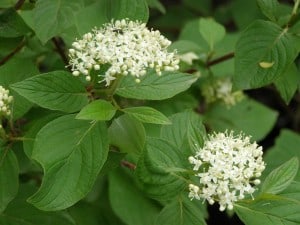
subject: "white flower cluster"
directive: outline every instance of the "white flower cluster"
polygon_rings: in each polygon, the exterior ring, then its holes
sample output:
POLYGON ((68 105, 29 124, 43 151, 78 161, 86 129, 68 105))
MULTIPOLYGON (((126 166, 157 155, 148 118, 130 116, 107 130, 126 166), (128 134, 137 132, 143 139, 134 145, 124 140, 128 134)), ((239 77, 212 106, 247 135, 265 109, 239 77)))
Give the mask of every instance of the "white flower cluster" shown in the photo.
POLYGON ((189 159, 190 163, 194 166, 193 170, 197 171, 196 176, 200 178, 198 185, 192 184, 189 185, 189 196, 191 199, 206 200, 211 204, 218 202, 220 206, 220 211, 224 211, 226 208, 230 210, 233 209, 233 203, 246 197, 245 195, 254 193, 255 189, 254 186, 259 184, 260 180, 258 179, 265 168, 265 164, 262 158, 263 153, 262 148, 255 143, 250 143, 250 137, 240 134, 234 137, 233 132, 226 132, 224 133, 215 133, 209 136, 203 147, 197 152, 195 156, 190 156, 189 159))
POLYGON ((10 106, 11 101, 12 103, 13 97, 9 95, 9 90, 7 90, 0 85, 0 115, 9 116, 11 113, 10 106))
POLYGON ((220 100, 224 102, 227 106, 232 106, 234 105, 243 98, 243 93, 240 91, 232 92, 232 83, 230 79, 231 78, 224 78, 215 80, 211 83, 209 83, 204 86, 203 85, 202 93, 208 103, 211 103, 215 101, 220 100))
POLYGON ((127 19, 120 20, 112 21, 99 29, 94 29, 92 32, 85 34, 81 40, 77 40, 72 44, 73 48, 69 50, 70 64, 74 76, 81 74, 85 75, 87 81, 91 80, 90 73, 92 69, 99 70, 101 65, 106 64, 111 65, 104 75, 99 75, 104 77, 103 81, 106 81, 106 86, 110 85, 111 81, 115 79, 117 75, 125 75, 130 74, 136 77, 136 82, 140 82, 139 77, 140 77, 146 74, 146 69, 151 68, 155 69, 158 75, 161 75, 161 71, 172 71, 180 69, 178 65, 179 61, 175 51, 171 52, 167 52, 167 47, 172 43, 167 39, 161 35, 159 31, 149 30, 146 26, 146 24, 138 21, 131 21, 127 19))

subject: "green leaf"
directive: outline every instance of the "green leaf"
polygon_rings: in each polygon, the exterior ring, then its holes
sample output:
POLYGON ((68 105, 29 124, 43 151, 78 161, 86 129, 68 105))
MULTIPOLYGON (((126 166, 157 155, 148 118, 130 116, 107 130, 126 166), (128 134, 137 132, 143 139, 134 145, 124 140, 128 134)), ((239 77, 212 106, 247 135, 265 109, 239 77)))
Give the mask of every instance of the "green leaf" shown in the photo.
POLYGON ((201 202, 196 200, 192 201, 186 197, 180 196, 165 206, 163 210, 162 210, 157 218, 155 225, 206 225, 205 218, 204 206, 201 202))
POLYGON ((37 209, 28 203, 26 202, 26 198, 37 188, 28 184, 24 185, 23 183, 20 188, 18 195, 8 206, 4 213, 0 214, 0 224, 3 225, 42 225, 40 224, 47 225, 75 225, 74 220, 70 217, 68 213, 63 211, 57 212, 45 212, 37 209))
POLYGON ((277 20, 276 15, 277 9, 278 11, 279 4, 277 0, 257 0, 257 3, 260 9, 265 16, 269 19, 274 22, 277 20))
POLYGON ((146 0, 104 0, 106 4, 107 14, 109 19, 121 19, 128 18, 132 20, 137 20, 145 22, 147 22, 149 15, 149 11, 148 6, 146 0))
POLYGON ((201 35, 202 35, 205 40, 209 45, 210 46, 210 50, 213 50, 215 45, 215 44, 222 40, 224 37, 226 32, 224 27, 223 26, 212 19, 208 18, 201 18, 200 21, 200 27, 199 27, 201 35))
POLYGON ((8 88, 14 99, 13 104, 13 118, 16 119, 20 118, 22 116, 31 108, 33 104, 13 90, 8 86, 10 85, 23 80, 39 73, 39 72, 36 65, 34 64, 32 60, 28 59, 13 58, 0 67, 0 84, 6 88, 8 88))
POLYGON ((281 192, 289 186, 295 177, 298 171, 299 163, 299 162, 298 158, 294 157, 288 161, 277 168, 270 173, 266 178, 262 186, 260 191, 263 193, 277 194, 281 192))
POLYGON ((296 200, 292 198, 284 197, 273 195, 264 195, 264 196, 257 198, 253 201, 243 202, 238 203, 234 205, 234 209, 238 216, 245 224, 250 225, 298 225, 300 222, 300 201, 296 200))
POLYGON ((192 94, 187 92, 183 92, 183 93, 177 95, 169 99, 164 100, 157 102, 159 101, 148 101, 147 105, 161 112, 165 115, 172 116, 170 115, 188 110, 192 110, 198 107, 198 99, 195 98, 192 94))
MULTIPOLYGON (((275 146, 269 149, 266 153, 265 158, 264 158, 267 165, 265 171, 263 172, 263 176, 272 172, 273 170, 293 157, 297 157, 299 161, 300 159, 300 153, 299 149, 300 143, 300 136, 297 134, 291 131, 287 130, 282 130, 279 136, 276 140, 275 142, 275 146)), ((300 181, 300 171, 298 171, 297 176, 296 174, 295 180, 300 181)))
POLYGON ((297 90, 298 86, 300 82, 300 77, 298 76, 299 72, 295 64, 293 63, 285 73, 284 73, 274 81, 274 83, 282 98, 286 103, 287 104, 290 102, 297 90))
POLYGON ((24 35, 31 31, 30 30, 29 28, 18 14, 14 9, 10 8, 10 9, 5 10, 0 13, 0 37, 19 37, 24 35))
POLYGON ((76 222, 76 225, 99 225, 99 209, 92 205, 88 203, 82 201, 70 208, 68 210, 69 213, 76 222))
POLYGON ((152 225, 155 219, 159 212, 159 208, 157 204, 152 200, 146 197, 134 184, 134 180, 120 170, 110 173, 109 178, 109 195, 110 201, 112 208, 115 213, 124 223, 132 225, 152 225))
POLYGON ((197 80, 197 77, 193 75, 177 72, 162 72, 162 76, 158 76, 154 71, 150 71, 149 73, 142 77, 140 84, 134 81, 133 77, 129 76, 124 77, 116 91, 116 95, 117 94, 123 97, 129 98, 151 100, 159 100, 171 98, 177 94, 186 90, 197 80))
POLYGON ((109 22, 109 20, 107 17, 107 11, 106 7, 107 5, 105 1, 97 1, 97 2, 81 9, 77 14, 75 18, 75 24, 78 31, 80 35, 84 35, 86 33, 90 32, 93 28, 97 27, 101 27, 103 24, 109 22))
POLYGON ((164 140, 160 139, 153 138, 149 138, 146 143, 146 145, 142 155, 139 160, 137 165, 136 174, 143 190, 151 197, 160 200, 169 200, 175 197, 187 187, 186 180, 187 175, 182 172, 186 172, 187 164, 186 166, 187 160, 183 154, 177 147, 173 146, 168 142, 164 140))
POLYGON ((109 128, 109 134, 110 144, 111 144, 119 148, 119 150, 123 152, 130 153, 140 154, 144 146, 146 137, 145 130, 141 122, 140 122, 134 118, 130 117, 127 115, 123 115, 116 119, 115 119, 109 128))
POLYGON ((212 11, 211 13, 213 3, 209 0, 200 0, 202 1, 194 0, 183 0, 183 5, 194 11, 204 15, 212 14, 212 11))
POLYGON ((50 39, 55 36, 58 35, 68 28, 74 23, 75 17, 76 12, 80 10, 83 6, 83 1, 81 0, 76 1, 62 0, 39 0, 35 5, 35 7, 32 11, 32 15, 34 23, 33 28, 37 36, 41 41, 44 44, 50 39))
POLYGON ((83 8, 76 14, 75 23, 78 30, 81 35, 91 31, 94 27, 101 27, 105 23, 109 22, 113 19, 123 19, 127 18, 131 20, 137 20, 147 22, 149 15, 149 11, 145 0, 101 0, 103 1, 98 1, 92 4, 87 7, 83 8))
POLYGON ((161 13, 165 14, 166 12, 166 10, 162 3, 158 0, 147 0, 147 3, 150 8, 154 8, 159 10, 161 13))
POLYGON ((257 102, 247 98, 238 103, 234 106, 228 109, 225 105, 217 104, 213 105, 207 112, 205 115, 204 120, 211 128, 213 130, 222 132, 229 129, 233 130, 237 133, 241 131, 249 135, 251 135, 254 140, 260 140, 264 138, 271 130, 276 122, 277 116, 277 112, 276 112, 257 102))
POLYGON ((60 116, 62 115, 58 113, 53 113, 42 115, 44 116, 40 116, 35 112, 33 112, 35 116, 35 119, 30 121, 30 122, 28 125, 29 128, 28 129, 24 135, 25 140, 23 141, 23 145, 24 151, 27 157, 30 158, 31 158, 33 149, 34 147, 35 138, 38 133, 42 127, 44 127, 46 124, 60 116))
POLYGON ((189 21, 186 23, 182 30, 180 34, 179 39, 180 40, 190 41, 198 45, 198 47, 208 52, 209 50, 210 49, 208 44, 200 32, 200 28, 199 30, 200 24, 200 20, 198 19, 194 19, 196 20, 189 21))
POLYGON ((200 46, 193 42, 188 40, 179 40, 174 42, 167 48, 172 51, 173 50, 177 50, 178 52, 178 54, 182 54, 190 52, 194 52, 198 53, 203 52, 203 50, 200 46))
POLYGON ((231 10, 232 16, 236 25, 239 29, 239 30, 243 30, 251 23, 255 20, 258 19, 263 18, 263 16, 261 13, 255 0, 250 1, 240 0, 234 0, 232 3, 231 10))
POLYGON ((6 8, 11 7, 18 1, 16 0, 1 0, 0 3, 0 8, 6 8))
POLYGON ((172 125, 164 125, 161 129, 161 133, 160 137, 165 140, 176 146, 184 155, 186 159, 192 154, 193 154, 195 150, 203 145, 203 141, 206 135, 205 128, 202 123, 201 117, 195 113, 191 111, 187 111, 172 115, 170 118, 172 125))
POLYGON ((37 135, 32 156, 32 158, 41 164, 45 172, 41 187, 35 194, 27 200, 41 210, 49 211, 60 210, 71 206, 85 196, 91 189, 107 157, 108 151, 108 140, 106 127, 104 123, 96 122, 92 123, 88 121, 76 120, 74 115, 66 115, 52 121, 42 128, 37 135))
POLYGON ((7 148, 1 146, 0 151, 0 215, 6 207, 8 203, 12 201, 17 194, 18 190, 19 182, 19 168, 17 159, 13 151, 7 148))
MULTIPOLYGON (((1 57, 3 57, 11 52, 15 49, 17 45, 21 45, 23 40, 23 37, 10 38, 6 38, 0 37, 0 45, 1 57)), ((0 66, 2 67, 5 65, 0 66)), ((7 61, 6 63, 8 63, 7 61)))
POLYGON ((47 73, 38 75, 20 82, 11 85, 11 88, 32 102, 37 104, 42 107, 49 109, 55 110, 59 110, 65 112, 75 112, 80 110, 84 106, 88 103, 87 93, 84 87, 80 81, 69 73, 64 71, 54 71, 47 73))
POLYGON ((294 181, 284 190, 279 195, 279 196, 283 196, 281 197, 297 200, 299 203, 300 201, 300 182, 296 181, 294 181))
POLYGON ((121 110, 131 116, 132 116, 141 122, 145 123, 162 124, 171 124, 170 120, 160 112, 150 107, 132 107, 130 108, 126 108, 121 110))
POLYGON ((100 172, 99 176, 103 176, 115 169, 119 167, 121 165, 121 161, 126 155, 126 153, 123 153, 115 151, 109 151, 107 159, 100 172))
POLYGON ((77 114, 76 119, 93 120, 111 120, 114 115, 116 111, 115 107, 109 102, 104 100, 95 100, 86 106, 77 114))
POLYGON ((273 23, 267 21, 257 20, 250 25, 242 34, 236 45, 235 64, 235 74, 233 78, 234 86, 239 89, 248 89, 261 87, 271 83, 287 70, 298 54, 297 44, 298 40, 288 33, 288 28, 284 29, 273 23), (273 65, 265 67, 263 63, 270 63, 273 65))

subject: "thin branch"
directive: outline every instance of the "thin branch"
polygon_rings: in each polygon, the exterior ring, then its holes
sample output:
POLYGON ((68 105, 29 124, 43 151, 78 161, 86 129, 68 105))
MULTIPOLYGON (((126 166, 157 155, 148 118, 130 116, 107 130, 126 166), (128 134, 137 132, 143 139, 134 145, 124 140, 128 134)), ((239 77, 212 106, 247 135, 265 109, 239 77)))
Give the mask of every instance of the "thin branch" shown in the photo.
POLYGON ((289 20, 286 25, 288 27, 286 28, 293 26, 296 21, 297 23, 298 11, 297 13, 300 4, 300 0, 296 0, 291 14, 289 20))
POLYGON ((7 55, 1 60, 0 61, 0 66, 6 63, 11 58, 16 54, 24 47, 26 43, 25 39, 23 39, 15 49, 7 55))
POLYGON ((65 50, 63 44, 63 40, 60 38, 58 37, 54 37, 51 39, 55 46, 56 50, 62 59, 64 63, 64 64, 69 65, 69 61, 67 55, 66 57, 65 50))
POLYGON ((26 0, 20 0, 14 5, 14 9, 17 10, 21 9, 21 8, 23 5, 25 1, 26 0))
POLYGON ((128 168, 132 170, 135 170, 136 169, 136 165, 127 161, 123 160, 121 161, 121 165, 128 168))
POLYGON ((214 65, 230 59, 234 57, 234 52, 231 52, 227 54, 211 61, 207 62, 206 67, 210 67, 214 65))

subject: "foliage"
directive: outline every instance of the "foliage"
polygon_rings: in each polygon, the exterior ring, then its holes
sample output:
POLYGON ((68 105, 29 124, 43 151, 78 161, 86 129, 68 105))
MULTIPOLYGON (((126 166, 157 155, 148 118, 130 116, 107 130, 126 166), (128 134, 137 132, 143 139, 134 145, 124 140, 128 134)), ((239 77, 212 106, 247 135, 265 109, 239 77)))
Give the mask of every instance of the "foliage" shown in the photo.
MULTIPOLYGON (((126 225, 188 225, 207 224, 214 215, 208 212, 208 205, 202 197, 199 202, 196 195, 191 196, 191 184, 201 181, 197 170, 208 170, 213 162, 201 164, 199 155, 194 158, 195 169, 188 160, 196 154, 201 154, 201 150, 212 133, 230 132, 232 140, 238 141, 239 134, 248 142, 248 137, 264 147, 264 159, 266 168, 262 174, 251 175, 248 180, 257 191, 230 203, 235 214, 246 225, 300 224, 300 173, 298 169, 300 156, 299 115, 299 103, 300 1, 257 0, 253 1, 233 0, 223 3, 207 0, 190 0, 174 1, 150 0, 0 0, 0 213, 0 225, 24 225, 31 224, 126 225), (132 37, 137 41, 133 47, 142 55, 134 55, 141 63, 138 76, 134 74, 134 64, 129 57, 124 64, 118 64, 122 70, 113 72, 107 85, 100 80, 114 63, 105 59, 105 52, 94 52, 97 31, 92 29, 106 27, 109 22, 122 28, 111 29, 110 34, 119 41, 130 21, 134 21, 142 27, 141 22, 146 23, 149 30, 143 29, 142 39, 136 32, 132 37), (148 50, 152 54, 148 39, 159 45, 169 58, 141 60, 148 50), (79 45, 81 38, 85 39, 90 52, 105 62, 89 64, 84 51, 79 45), (75 72, 73 66, 83 62, 90 79, 85 79, 78 65, 75 72), (289 118, 289 124, 281 124, 284 118, 289 118), (272 93, 269 98, 264 93, 272 93)), ((115 52, 115 62, 120 63, 117 52, 115 52)), ((120 46, 113 47, 109 50, 114 51, 120 46)), ((253 160, 258 160, 254 152, 253 160)))

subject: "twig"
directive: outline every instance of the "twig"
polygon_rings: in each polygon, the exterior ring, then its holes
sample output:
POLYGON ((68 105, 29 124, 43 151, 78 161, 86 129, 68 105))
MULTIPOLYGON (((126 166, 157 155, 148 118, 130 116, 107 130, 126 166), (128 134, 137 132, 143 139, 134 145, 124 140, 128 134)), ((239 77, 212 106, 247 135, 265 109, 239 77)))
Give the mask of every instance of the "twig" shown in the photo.
POLYGON ((25 39, 23 39, 17 47, 11 52, 7 55, 1 60, 0 61, 0 66, 6 63, 11 58, 16 54, 24 47, 26 43, 25 39))
POLYGON ((211 61, 207 62, 206 67, 210 67, 214 65, 230 59, 234 57, 234 52, 231 52, 227 54, 211 61))
POLYGON ((136 169, 136 165, 127 161, 123 160, 121 161, 121 165, 128 168, 132 170, 135 170, 136 169))
POLYGON ((64 64, 68 65, 69 63, 68 57, 66 56, 64 47, 63 46, 63 40, 61 38, 57 37, 54 37, 51 39, 55 46, 56 50, 62 59, 64 63, 64 64))
POLYGON ((17 10, 21 9, 21 8, 23 5, 25 1, 26 0, 20 0, 14 5, 14 9, 17 10))

